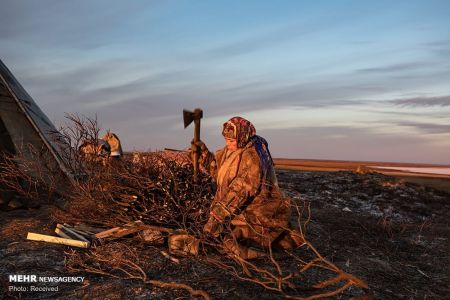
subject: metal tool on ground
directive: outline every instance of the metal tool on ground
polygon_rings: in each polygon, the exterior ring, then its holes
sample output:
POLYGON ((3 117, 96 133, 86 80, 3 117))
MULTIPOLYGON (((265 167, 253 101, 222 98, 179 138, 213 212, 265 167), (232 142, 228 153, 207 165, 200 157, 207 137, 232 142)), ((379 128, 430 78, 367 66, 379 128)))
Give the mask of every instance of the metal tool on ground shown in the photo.
POLYGON ((193 155, 194 173, 194 182, 197 182, 198 178, 199 161, 200 151, 199 147, 197 145, 198 141, 200 141, 200 120, 203 116, 203 111, 197 107, 192 113, 192 111, 184 110, 183 111, 184 128, 188 127, 194 120, 195 128, 194 133, 194 137, 191 149, 193 155))

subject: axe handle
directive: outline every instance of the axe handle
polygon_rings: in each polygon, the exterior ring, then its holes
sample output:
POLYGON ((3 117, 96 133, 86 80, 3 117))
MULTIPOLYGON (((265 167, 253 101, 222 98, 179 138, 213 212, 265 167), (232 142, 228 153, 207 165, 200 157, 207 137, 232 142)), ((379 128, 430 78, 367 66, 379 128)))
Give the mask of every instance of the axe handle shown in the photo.
POLYGON ((195 119, 194 122, 195 126, 194 137, 195 149, 193 162, 194 164, 194 182, 197 182, 198 180, 199 160, 199 155, 200 150, 196 144, 199 140, 200 142, 200 119, 195 119))

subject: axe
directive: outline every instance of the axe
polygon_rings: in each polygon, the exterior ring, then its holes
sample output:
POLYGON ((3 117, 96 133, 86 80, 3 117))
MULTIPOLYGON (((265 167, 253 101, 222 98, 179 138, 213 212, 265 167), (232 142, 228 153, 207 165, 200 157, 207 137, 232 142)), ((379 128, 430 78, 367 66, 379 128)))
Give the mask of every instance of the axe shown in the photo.
POLYGON ((191 151, 194 155, 193 154, 194 174, 194 182, 197 182, 198 177, 199 161, 199 150, 196 143, 200 140, 200 120, 203 116, 203 112, 201 109, 197 108, 192 112, 187 110, 183 110, 183 112, 184 128, 188 127, 192 122, 193 120, 195 125, 194 138, 193 143, 191 147, 191 151))

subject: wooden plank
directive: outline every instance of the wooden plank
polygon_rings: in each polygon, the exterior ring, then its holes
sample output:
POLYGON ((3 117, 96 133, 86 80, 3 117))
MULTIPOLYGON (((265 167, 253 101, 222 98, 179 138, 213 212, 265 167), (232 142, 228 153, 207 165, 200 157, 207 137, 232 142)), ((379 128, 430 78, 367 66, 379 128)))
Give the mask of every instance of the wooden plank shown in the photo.
POLYGON ((117 231, 113 232, 111 236, 113 238, 119 238, 127 235, 130 234, 134 233, 141 230, 141 228, 137 227, 131 227, 129 228, 122 228, 117 231))
POLYGON ((91 245, 90 244, 89 242, 79 241, 71 239, 64 238, 45 235, 29 232, 28 231, 27 239, 29 240, 38 241, 42 241, 51 243, 60 244, 77 247, 83 248, 87 248, 91 245))
POLYGON ((104 238, 110 236, 115 232, 121 229, 120 227, 115 227, 98 233, 96 234, 95 235, 96 238, 104 238))
POLYGON ((115 238, 119 238, 132 233, 143 230, 154 230, 167 233, 186 233, 182 230, 174 230, 174 229, 157 226, 147 225, 142 222, 141 220, 137 221, 126 224, 122 227, 115 227, 95 234, 95 238, 109 238, 107 237, 115 238))

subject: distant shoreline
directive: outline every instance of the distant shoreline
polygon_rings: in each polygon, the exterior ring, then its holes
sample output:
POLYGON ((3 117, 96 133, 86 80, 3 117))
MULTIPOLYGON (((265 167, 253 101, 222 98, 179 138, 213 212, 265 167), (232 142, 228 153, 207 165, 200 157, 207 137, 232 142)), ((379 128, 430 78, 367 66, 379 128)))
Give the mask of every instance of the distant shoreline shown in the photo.
POLYGON ((426 173, 430 168, 437 169, 441 168, 444 170, 450 169, 450 165, 427 164, 413 163, 408 163, 361 161, 346 161, 332 160, 300 159, 292 159, 276 158, 274 161, 276 169, 293 170, 316 171, 332 172, 339 171, 370 172, 376 172, 392 176, 407 176, 418 177, 441 178, 446 178, 450 179, 450 175, 448 174, 426 173), (395 167, 402 168, 408 168, 413 169, 416 171, 399 170, 395 167), (419 172, 421 168, 423 168, 423 172, 419 172))
POLYGON ((440 174, 435 174, 387 169, 387 167, 421 168, 443 168, 448 169, 450 166, 446 165, 421 164, 405 163, 369 162, 347 161, 321 160, 291 159, 274 159, 275 167, 278 170, 292 170, 301 171, 326 172, 349 171, 363 173, 375 172, 395 177, 403 181, 412 183, 427 187, 433 188, 450 193, 450 175, 440 174), (382 168, 386 166, 386 170, 382 168))
POLYGON ((343 160, 321 159, 303 159, 281 158, 274 158, 274 161, 282 162, 288 164, 311 164, 318 165, 316 164, 331 165, 360 165, 358 164, 367 165, 392 166, 393 167, 439 167, 450 168, 450 164, 443 164, 421 163, 397 162, 370 161, 359 161, 343 160))

